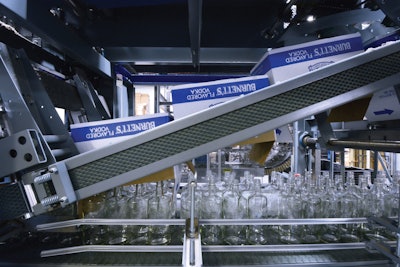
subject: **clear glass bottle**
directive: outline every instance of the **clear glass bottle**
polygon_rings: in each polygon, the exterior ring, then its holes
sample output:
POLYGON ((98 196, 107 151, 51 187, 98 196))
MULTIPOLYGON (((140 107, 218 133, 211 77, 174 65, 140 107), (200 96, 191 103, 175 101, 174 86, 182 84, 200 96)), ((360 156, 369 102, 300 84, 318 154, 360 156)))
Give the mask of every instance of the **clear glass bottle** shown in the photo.
MULTIPOLYGON (((228 190, 223 193, 222 204, 222 213, 224 219, 241 219, 246 218, 246 207, 242 205, 244 202, 239 200, 241 197, 239 193, 239 182, 235 179, 230 186, 228 190)), ((224 227, 223 238, 225 243, 229 245, 240 245, 245 243, 246 239, 246 227, 238 225, 229 225, 224 227)))
MULTIPOLYGON (((182 189, 180 205, 180 218, 185 219, 189 218, 190 216, 191 200, 191 196, 190 183, 192 180, 188 182, 187 186, 183 187, 182 189)), ((202 194, 200 190, 195 190, 195 217, 199 218, 199 209, 201 202, 202 198, 202 194)))
MULTIPOLYGON (((334 181, 329 177, 329 173, 325 173, 325 190, 321 198, 321 217, 326 218, 334 218, 338 215, 336 211, 337 211, 337 200, 336 189, 334 181)), ((327 224, 322 227, 321 241, 328 243, 336 243, 340 241, 340 238, 338 229, 339 229, 338 225, 331 224, 327 224)))
MULTIPOLYGON (((203 193, 200 209, 200 219, 218 219, 222 218, 222 197, 218 193, 217 188, 214 181, 214 177, 210 177, 209 181, 208 190, 203 193)), ((220 226, 216 225, 202 225, 201 228, 201 240, 204 245, 217 245, 222 244, 222 231, 220 226)))
MULTIPOLYGON (((118 187, 114 189, 114 190, 111 196, 108 198, 106 200, 105 217, 112 219, 127 219, 127 199, 123 191, 123 187, 118 187)), ((108 238, 107 243, 110 245, 116 245, 125 244, 127 240, 127 236, 128 232, 127 229, 127 225, 109 225, 107 228, 107 232, 108 238)))
MULTIPOLYGON (((269 183, 261 189, 262 193, 267 199, 267 219, 279 219, 279 208, 281 205, 281 191, 284 187, 284 178, 280 173, 276 172, 272 172, 271 175, 270 183, 269 183)), ((279 244, 280 242, 279 226, 275 225, 266 225, 262 228, 264 228, 264 232, 268 239, 268 244, 279 244)))
MULTIPOLYGON (((162 189, 162 182, 158 182, 157 187, 156 194, 148 200, 148 219, 171 219, 172 215, 172 199, 168 196, 163 194, 162 189)), ((149 230, 149 243, 152 245, 163 245, 171 243, 171 234, 169 225, 151 225, 149 230)))
MULTIPOLYGON (((384 172, 378 172, 373 184, 372 188, 369 195, 366 200, 368 204, 369 209, 368 214, 375 217, 381 217, 385 216, 385 195, 387 192, 387 187, 386 183, 387 179, 384 172)), ((387 240, 387 235, 386 228, 382 226, 378 225, 370 225, 369 230, 365 235, 368 239, 372 240, 383 241, 387 240)))
POLYGON ((382 172, 378 172, 373 184, 373 186, 371 190, 370 196, 368 199, 370 210, 370 215, 373 216, 380 217, 384 216, 384 210, 385 206, 384 202, 385 198, 385 194, 387 191, 386 180, 386 175, 382 172))
MULTIPOLYGON (((104 196, 100 195, 96 195, 89 198, 84 201, 83 209, 83 219, 91 219, 104 218, 103 213, 105 206, 104 200, 104 196)), ((84 225, 82 227, 84 239, 83 243, 86 245, 101 245, 106 243, 105 239, 107 230, 105 226, 101 225, 84 225)))
MULTIPOLYGON (((248 198, 248 217, 251 219, 267 219, 267 206, 268 208, 267 199, 261 192, 261 181, 258 179, 254 179, 254 194, 248 198)), ((267 239, 264 233, 264 227, 261 225, 250 225, 248 228, 248 242, 251 244, 267 244, 267 239)))
MULTIPOLYGON (((359 200, 355 194, 350 188, 352 188, 354 183, 354 177, 348 177, 348 181, 347 190, 344 186, 343 179, 343 175, 336 175, 335 177, 337 181, 337 201, 338 217, 347 218, 354 218, 358 216, 358 211, 357 209, 359 200)), ((354 224, 344 224, 339 227, 340 238, 342 242, 360 242, 360 239, 358 235, 358 226, 354 224)))
POLYGON ((385 196, 385 202, 384 200, 385 206, 385 216, 394 219, 398 219, 399 213, 399 207, 400 187, 400 171, 396 171, 393 175, 392 178, 392 182, 390 188, 390 189, 385 196))
MULTIPOLYGON (((307 194, 303 194, 302 198, 303 202, 304 218, 322 218, 321 212, 322 214, 321 205, 321 196, 317 190, 316 181, 312 178, 311 173, 308 173, 309 177, 306 180, 308 191, 307 189, 307 194)), ((320 241, 320 237, 321 225, 304 225, 302 239, 302 243, 317 243, 320 241)))
MULTIPOLYGON (((132 197, 128 200, 127 204, 128 214, 128 218, 133 219, 148 219, 148 203, 149 199, 143 191, 145 188, 144 184, 136 184, 136 189, 132 197)), ((134 245, 144 245, 148 243, 149 236, 148 235, 149 229, 148 225, 132 225, 128 227, 128 243, 134 245)))
MULTIPOLYGON (((286 185, 285 189, 281 195, 281 199, 279 209, 279 219, 291 219, 298 218, 298 203, 295 202, 299 200, 297 200, 295 186, 295 177, 291 174, 286 185)), ((287 244, 298 244, 302 242, 299 236, 299 225, 278 225, 280 242, 287 244)))
POLYGON ((271 179, 269 184, 262 188, 262 194, 264 194, 268 200, 267 203, 268 204, 267 211, 267 217, 272 219, 274 218, 278 218, 279 214, 279 209, 280 195, 283 185, 282 180, 283 182, 283 178, 275 171, 271 173, 271 179))

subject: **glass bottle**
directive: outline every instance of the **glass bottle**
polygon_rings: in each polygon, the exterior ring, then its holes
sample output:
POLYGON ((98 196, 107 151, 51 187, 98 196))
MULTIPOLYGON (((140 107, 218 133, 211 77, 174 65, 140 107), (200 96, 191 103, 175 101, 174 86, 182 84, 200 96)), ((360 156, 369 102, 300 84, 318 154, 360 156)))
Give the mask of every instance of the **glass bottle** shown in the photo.
MULTIPOLYGON (((348 180, 347 189, 344 186, 343 179, 343 175, 336 175, 335 177, 337 181, 337 199, 338 217, 347 218, 354 218, 358 216, 358 210, 357 212, 358 203, 358 199, 356 195, 352 190, 354 186, 354 178, 350 171, 350 175, 347 180, 348 180)), ((340 232, 340 237, 342 242, 359 242, 360 240, 357 230, 358 230, 358 226, 354 224, 345 224, 340 226, 339 230, 340 232)))
POLYGON ((378 172, 373 184, 370 195, 368 199, 370 210, 370 215, 373 216, 380 217, 384 216, 384 207, 385 209, 384 200, 385 194, 387 191, 386 181, 386 177, 384 173, 382 172, 378 172))
MULTIPOLYGON (((234 179, 228 190, 223 193, 222 204, 222 213, 224 219, 242 219, 246 217, 246 207, 242 205, 244 202, 240 199, 241 197, 239 193, 239 185, 238 180, 234 179)), ((231 245, 240 245, 245 243, 246 227, 238 225, 229 225, 224 227, 223 237, 226 244, 231 245)))
POLYGON ((400 171, 397 171, 393 174, 392 178, 392 182, 389 190, 386 194, 384 204, 385 202, 385 216, 393 219, 397 219, 398 217, 399 204, 400 190, 400 171))
MULTIPOLYGON (((181 197, 180 214, 180 218, 185 219, 189 218, 190 217, 191 199, 191 191, 189 185, 192 180, 190 180, 187 185, 183 188, 182 189, 181 197)), ((201 200, 202 198, 201 191, 197 190, 195 190, 195 217, 199 218, 199 211, 198 207, 200 207, 201 200)))
MULTIPOLYGON (((279 208, 281 204, 281 191, 284 187, 284 177, 277 172, 272 172, 271 175, 270 183, 265 186, 261 189, 262 193, 267 199, 267 218, 272 219, 279 219, 279 208)), ((264 232, 268 238, 268 244, 280 244, 279 226, 275 225, 266 225, 262 228, 264 228, 264 232)))
POLYGON ((243 177, 241 177, 239 187, 241 192, 251 189, 253 187, 253 183, 254 177, 250 172, 249 170, 245 170, 243 174, 243 177))
MULTIPOLYGON (((254 179, 254 194, 248 198, 248 215, 249 219, 267 219, 267 209, 268 205, 267 202, 267 198, 261 192, 261 181, 258 179, 254 179)), ((250 244, 267 244, 267 239, 264 234, 264 227, 260 225, 250 225, 248 229, 248 240, 250 244)))
MULTIPOLYGON (((368 184, 367 177, 366 178, 364 174, 360 174, 358 178, 358 184, 360 199, 363 201, 359 201, 358 206, 358 213, 360 217, 368 217, 371 215, 369 205, 370 191, 368 184)), ((369 233, 370 233, 370 224, 368 223, 362 223, 359 225, 359 229, 360 235, 365 236, 369 233)))
MULTIPOLYGON (((162 182, 157 182, 156 190, 156 194, 148 200, 148 219, 170 219, 172 215, 172 199, 168 196, 163 194, 162 189, 162 182)), ((171 243, 171 233, 169 230, 169 225, 151 225, 149 231, 149 243, 152 245, 163 245, 171 243)))
POLYGON ((360 217, 367 217, 371 215, 368 200, 370 197, 370 190, 368 185, 367 178, 362 173, 358 178, 358 189, 359 189, 358 193, 362 201, 359 201, 358 206, 358 213, 360 217))
MULTIPOLYGON (((297 208, 299 207, 295 203, 297 200, 295 186, 295 181, 293 175, 290 175, 285 189, 281 195, 281 199, 279 209, 279 219, 292 219, 297 218, 298 213, 297 208)), ((285 244, 297 244, 302 243, 298 235, 298 225, 278 225, 280 241, 285 244)))
MULTIPOLYGON (((387 193, 386 176, 383 172, 378 172, 373 184, 370 194, 367 198, 368 206, 370 208, 368 213, 370 216, 379 217, 385 216, 385 194, 387 193)), ((369 228, 369 232, 364 235, 371 240, 379 240, 377 241, 387 240, 386 228, 382 226, 373 224, 369 228)))
POLYGON ((249 218, 249 198, 255 194, 255 180, 253 176, 247 171, 247 174, 245 174, 246 179, 244 183, 240 183, 242 184, 242 188, 241 188, 239 183, 239 191, 238 191, 240 196, 239 200, 239 204, 243 209, 245 213, 245 218, 249 218))
MULTIPOLYGON (((106 218, 115 219, 127 219, 127 199, 123 191, 122 186, 115 188, 112 194, 106 201, 106 208, 105 214, 106 218)), ((128 232, 127 229, 127 225, 109 225, 107 228, 108 241, 106 242, 110 245, 117 245, 124 244, 127 240, 127 236, 128 232)))
MULTIPOLYGON (((306 180, 308 191, 307 189, 307 194, 303 194, 302 198, 303 202, 304 218, 321 218, 321 201, 319 193, 317 189, 316 182, 314 179, 313 180, 310 172, 309 176, 306 180)), ((320 237, 321 225, 304 225, 303 229, 302 242, 305 243, 317 243, 320 241, 320 237)))
MULTIPOLYGON (((336 188, 333 180, 329 178, 329 173, 324 173, 325 179, 325 190, 321 199, 321 217, 326 218, 335 218, 337 215, 336 210, 337 210, 336 206, 337 202, 336 188)), ((334 224, 327 224, 322 226, 322 230, 321 241, 328 243, 336 243, 340 241, 339 237, 338 226, 334 224)))
MULTIPOLYGON (((104 204, 104 199, 102 195, 96 195, 85 200, 83 207, 83 216, 85 219, 89 219, 104 218, 103 213, 105 202, 104 204)), ((104 244, 106 240, 104 240, 107 229, 102 225, 86 225, 82 226, 84 238, 84 244, 89 245, 97 245, 104 244)))
MULTIPOLYGON (((222 197, 218 194, 216 186, 214 180, 214 175, 209 180, 208 190, 203 193, 200 209, 201 215, 199 216, 203 219, 220 219, 222 216, 222 197)), ((217 245, 222 244, 222 238, 221 227, 217 225, 202 225, 201 228, 201 240, 204 245, 217 245)))
POLYGON ((276 172, 274 170, 271 174, 271 180, 269 184, 263 188, 261 189, 263 194, 265 195, 268 200, 267 203, 268 207, 267 208, 267 217, 270 218, 278 218, 279 212, 280 191, 282 190, 283 185, 282 181, 283 181, 282 177, 276 172))
MULTIPOLYGON (((133 219, 148 219, 148 198, 143 192, 145 186, 142 184, 136 184, 136 189, 132 197, 128 201, 127 205, 128 213, 128 218, 133 219)), ((148 225, 132 225, 128 227, 128 243, 134 245, 144 245, 148 243, 148 233, 149 229, 148 225)))

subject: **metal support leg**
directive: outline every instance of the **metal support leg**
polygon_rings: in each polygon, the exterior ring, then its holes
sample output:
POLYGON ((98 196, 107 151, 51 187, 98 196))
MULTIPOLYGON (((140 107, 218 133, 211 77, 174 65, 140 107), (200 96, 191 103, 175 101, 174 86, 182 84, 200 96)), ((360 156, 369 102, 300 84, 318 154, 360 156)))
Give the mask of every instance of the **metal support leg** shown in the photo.
POLYGON ((186 267, 191 266, 199 267, 202 266, 202 260, 200 236, 199 229, 198 220, 195 216, 195 194, 196 182, 192 181, 189 185, 190 187, 191 201, 190 214, 190 218, 187 219, 186 224, 186 229, 185 233, 183 249, 182 266, 186 267))

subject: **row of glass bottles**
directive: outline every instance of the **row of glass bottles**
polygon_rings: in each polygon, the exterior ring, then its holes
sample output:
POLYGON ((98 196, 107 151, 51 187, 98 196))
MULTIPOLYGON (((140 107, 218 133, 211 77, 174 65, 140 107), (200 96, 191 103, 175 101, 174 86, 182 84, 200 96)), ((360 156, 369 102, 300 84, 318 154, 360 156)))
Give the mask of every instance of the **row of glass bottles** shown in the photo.
MULTIPOLYGON (((209 175, 209 187, 196 197, 201 200, 198 205, 201 219, 261 219, 270 218, 291 219, 314 218, 350 218, 374 216, 396 217, 398 213, 399 183, 399 173, 394 174, 393 181, 390 185, 383 173, 378 173, 374 183, 370 183, 370 173, 366 172, 359 176, 359 182, 356 186, 354 172, 347 172, 346 183, 341 175, 335 175, 334 180, 329 179, 329 173, 325 172, 317 179, 313 179, 310 172, 303 176, 298 174, 292 174, 287 178, 274 173, 271 183, 261 189, 261 181, 246 173, 240 184, 231 173, 227 175, 224 180, 215 182, 215 176, 209 175)), ((383 228, 364 224, 358 225, 345 224, 341 225, 316 225, 250 226, 202 226, 202 243, 207 244, 228 244, 233 245, 250 244, 305 243, 332 242, 358 242, 366 238, 384 239, 395 238, 383 228)))
MULTIPOLYGON (((379 173, 372 184, 368 171, 359 176, 357 185, 353 172, 347 172, 346 178, 336 174, 332 181, 327 172, 323 172, 317 179, 313 179, 310 172, 303 175, 291 174, 287 177, 279 173, 273 173, 269 184, 262 186, 261 181, 255 178, 247 171, 239 182, 234 173, 226 172, 222 180, 218 181, 215 174, 207 173, 208 185, 198 185, 195 198, 196 217, 203 219, 285 219, 308 218, 348 218, 372 216, 397 216, 399 191, 399 175, 394 175, 390 185, 383 173, 379 173)), ((271 244, 337 242, 358 242, 367 238, 391 238, 385 229, 366 225, 343 224, 341 225, 293 225, 269 226, 251 225, 247 226, 235 225, 224 226, 212 225, 205 225, 201 227, 202 242, 209 245, 222 244, 236 245, 245 244, 271 244)), ((180 205, 174 205, 172 187, 166 182, 156 184, 144 184, 122 188, 112 194, 104 195, 89 199, 83 208, 85 218, 157 219, 188 218, 191 205, 189 191, 184 186, 180 194, 180 205)), ((160 226, 142 225, 117 225, 115 226, 89 226, 85 228, 86 244, 149 244, 158 245, 171 243, 172 237, 183 237, 182 228, 176 232, 179 227, 164 225, 160 226)))
MULTIPOLYGON (((172 219, 174 212, 172 192, 163 183, 159 182, 155 187, 151 184, 142 184, 125 188, 120 187, 107 195, 103 195, 91 198, 85 203, 83 208, 84 218, 133 219, 172 219)), ((171 242, 171 230, 169 225, 152 225, 145 224, 141 225, 122 225, 100 226, 96 225, 86 226, 84 231, 86 233, 85 244, 105 244, 114 245, 118 244, 151 245, 163 245, 171 242)))

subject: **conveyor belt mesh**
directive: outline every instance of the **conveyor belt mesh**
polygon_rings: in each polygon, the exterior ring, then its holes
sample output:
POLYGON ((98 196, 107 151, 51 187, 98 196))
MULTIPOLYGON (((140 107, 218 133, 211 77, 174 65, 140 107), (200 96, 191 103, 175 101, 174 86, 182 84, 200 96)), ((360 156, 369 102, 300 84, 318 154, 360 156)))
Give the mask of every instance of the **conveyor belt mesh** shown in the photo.
POLYGON ((30 212, 27 207, 25 196, 23 195, 19 184, 15 183, 4 187, 0 187, 0 219, 5 220, 14 218, 30 212))
MULTIPOLYGON (((70 170, 70 176, 75 190, 80 189, 155 162, 240 131, 310 106, 323 101, 375 82, 400 72, 400 53, 398 52, 353 68, 274 96, 222 115, 202 122, 172 133, 103 158, 70 170)), ((266 132, 274 129, 265 129, 266 132)))

